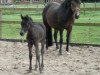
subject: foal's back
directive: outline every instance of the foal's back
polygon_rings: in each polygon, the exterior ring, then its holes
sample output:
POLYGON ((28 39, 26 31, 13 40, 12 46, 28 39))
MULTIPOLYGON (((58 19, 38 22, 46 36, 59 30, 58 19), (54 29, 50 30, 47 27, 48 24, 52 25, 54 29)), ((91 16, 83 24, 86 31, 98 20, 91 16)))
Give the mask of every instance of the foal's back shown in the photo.
POLYGON ((42 24, 37 23, 33 23, 32 27, 30 27, 29 31, 28 29, 27 40, 31 40, 35 41, 40 42, 44 41, 46 37, 46 29, 44 25, 42 24))

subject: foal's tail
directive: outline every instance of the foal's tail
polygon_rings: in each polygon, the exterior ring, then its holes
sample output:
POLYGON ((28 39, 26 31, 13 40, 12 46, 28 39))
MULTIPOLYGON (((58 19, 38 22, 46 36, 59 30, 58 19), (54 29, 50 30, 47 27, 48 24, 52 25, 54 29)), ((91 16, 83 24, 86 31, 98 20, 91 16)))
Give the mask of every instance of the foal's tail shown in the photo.
POLYGON ((50 6, 50 4, 48 4, 48 6, 47 4, 43 10, 42 16, 44 25, 46 26, 46 44, 47 48, 50 46, 52 46, 52 30, 47 21, 46 15, 47 11, 50 6))

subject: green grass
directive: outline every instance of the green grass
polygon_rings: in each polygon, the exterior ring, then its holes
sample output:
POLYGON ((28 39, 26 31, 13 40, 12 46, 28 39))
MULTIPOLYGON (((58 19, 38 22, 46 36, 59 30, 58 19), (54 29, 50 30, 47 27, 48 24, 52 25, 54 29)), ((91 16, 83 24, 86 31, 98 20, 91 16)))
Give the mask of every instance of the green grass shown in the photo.
MULTIPOLYGON (((73 26, 72 35, 71 42, 78 43, 87 43, 96 44, 100 44, 100 27, 96 26, 98 27, 94 26, 73 26)), ((3 13, 2 20, 5 21, 21 21, 20 16, 20 14, 26 15, 27 14, 32 17, 33 21, 38 22, 42 22, 42 14, 41 16, 42 11, 15 11, 17 10, 11 11, 5 11, 7 10, 1 12, 3 13)), ((20 29, 20 24, 7 24, 3 23, 2 26, 2 38, 15 39, 21 39, 21 36, 19 35, 20 29)), ((75 22, 82 23, 100 23, 100 11, 85 11, 85 15, 84 16, 84 11, 81 11, 81 14, 79 19, 75 20, 75 22)), ((66 41, 66 32, 65 30, 63 34, 64 42, 66 41)), ((90 7, 94 7, 93 4, 87 3, 87 8, 88 6, 90 7)), ((16 7, 24 7, 26 8, 26 5, 16 5, 16 7)), ((99 8, 100 4, 100 3, 98 4, 99 3, 96 4, 99 8)), ((31 6, 27 6, 29 8, 30 8, 34 5, 29 5, 31 6)), ((40 8, 40 7, 44 5, 39 5, 38 7, 40 8)), ((36 5, 33 6, 36 7, 36 5)), ((81 6, 82 8, 82 5, 81 6)), ((24 38, 25 40, 25 37, 24 38)))
MULTIPOLYGON (((71 42, 76 43, 82 43, 87 44, 85 43, 92 44, 100 44, 100 28, 95 26, 89 27, 91 26, 83 26, 85 27, 81 26, 73 26, 73 28, 71 38, 71 42)), ((19 35, 20 29, 20 24, 3 24, 2 27, 3 25, 2 30, 2 38, 13 39, 19 39, 23 38, 19 35)), ((64 42, 66 41, 66 32, 65 30, 63 34, 64 42)), ((25 38, 27 36, 24 36, 24 40, 25 38)), ((59 35, 58 38, 59 40, 59 35)))

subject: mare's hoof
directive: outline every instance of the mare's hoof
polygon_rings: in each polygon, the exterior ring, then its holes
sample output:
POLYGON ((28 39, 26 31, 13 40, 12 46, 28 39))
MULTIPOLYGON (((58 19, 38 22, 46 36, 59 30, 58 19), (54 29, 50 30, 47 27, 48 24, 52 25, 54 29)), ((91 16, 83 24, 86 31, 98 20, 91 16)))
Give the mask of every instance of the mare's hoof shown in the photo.
POLYGON ((67 52, 68 55, 70 55, 70 52, 67 52))
POLYGON ((57 51, 59 48, 60 47, 56 47, 57 51))
POLYGON ((27 73, 31 73, 33 71, 31 70, 27 70, 26 69, 27 73))
POLYGON ((31 72, 32 68, 33 67, 29 67, 29 72, 31 72))

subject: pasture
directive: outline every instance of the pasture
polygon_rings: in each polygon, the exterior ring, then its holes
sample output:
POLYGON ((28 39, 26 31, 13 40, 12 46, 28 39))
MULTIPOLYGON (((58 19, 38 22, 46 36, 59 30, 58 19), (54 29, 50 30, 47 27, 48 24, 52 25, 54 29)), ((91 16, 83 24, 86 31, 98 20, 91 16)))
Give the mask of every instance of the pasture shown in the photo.
MULTIPOLYGON (((70 55, 67 54, 65 50, 66 45, 63 45, 62 50, 62 54, 60 57, 58 50, 55 49, 55 43, 52 47, 47 50, 45 50, 44 57, 44 70, 42 74, 41 75, 100 75, 100 47, 86 46, 71 46, 69 47, 70 55)), ((34 46, 33 49, 33 55, 32 66, 33 68, 32 73, 28 73, 29 61, 29 56, 28 58, 29 53, 28 49, 27 44, 26 42, 22 43, 23 42, 14 42, 0 41, 0 75, 40 75, 40 74, 39 71, 34 71, 35 59, 36 55, 35 54, 34 46)), ((2 23, 2 38, 5 39, 20 39, 24 38, 25 40, 25 36, 23 37, 21 37, 19 33, 20 31, 20 23, 21 19, 20 18, 20 14, 26 15, 27 14, 32 17, 33 21, 40 22, 42 22, 41 10, 31 11, 11 10, 2 10, 2 21, 17 21, 19 22, 11 23, 2 23)), ((93 44, 100 45, 100 26, 88 26, 84 25, 80 26, 75 26, 75 24, 74 24, 71 36, 71 43, 91 44, 93 44)), ((89 11, 85 11, 85 15, 83 10, 82 12, 81 10, 81 14, 79 19, 74 22, 77 23, 100 23, 100 11, 95 11, 97 10, 89 11)), ((40 8, 45 6, 41 4, 28 5, 24 5, 24 4, 22 5, 14 5, 15 8, 37 8, 37 7, 40 8)), ((92 7, 90 8, 94 8, 95 6, 95 4, 93 3, 86 3, 85 8, 92 7)), ((4 6, 0 5, 1 8, 14 8, 11 6, 7 6, 9 5, 4 6)), ((62 33, 64 34, 63 39, 64 37, 64 43, 66 40, 65 35, 66 37, 66 32, 62 33)), ((96 3, 96 6, 96 7, 100 7, 100 3, 96 3)), ((83 8, 83 5, 81 5, 81 8, 83 8)))
MULTIPOLYGON (((25 15, 27 14, 32 17, 33 20, 37 22, 42 22, 42 10, 29 11, 13 10, 3 10, 2 13, 3 14, 2 19, 4 21, 19 21, 19 23, 3 23, 2 26, 2 38, 11 39, 21 39, 20 34, 19 36, 20 27, 20 23, 21 19, 20 18, 20 14, 24 14, 25 15)), ((99 26, 90 26, 92 25, 88 26, 85 25, 81 26, 75 26, 75 24, 74 24, 72 32, 72 37, 71 42, 74 43, 81 43, 96 44, 100 44, 100 34, 99 36, 100 31, 99 26), (81 39, 78 39, 79 38, 81 39)), ((84 13, 83 9, 82 11, 81 9, 81 14, 79 19, 74 21, 76 22, 74 23, 100 23, 100 11, 92 10, 94 11, 85 11, 85 14, 84 13)), ((29 8, 34 7, 34 8, 38 7, 39 8, 43 8, 44 6, 40 4, 36 5, 16 5, 13 7, 18 8, 20 7, 21 8, 25 7, 23 8, 29 8)), ((94 8, 95 8, 95 7, 94 3, 86 3, 85 8, 89 7, 94 8)), ((100 7, 100 3, 96 3, 96 7, 100 7)), ((65 36, 64 34, 64 43, 65 41, 66 31, 65 33, 64 31, 65 36)), ((84 4, 81 4, 81 8, 84 8, 83 5, 84 4)), ((7 8, 7 6, 2 6, 4 9, 4 7, 7 8)), ((10 6, 9 7, 10 9, 10 6)))

